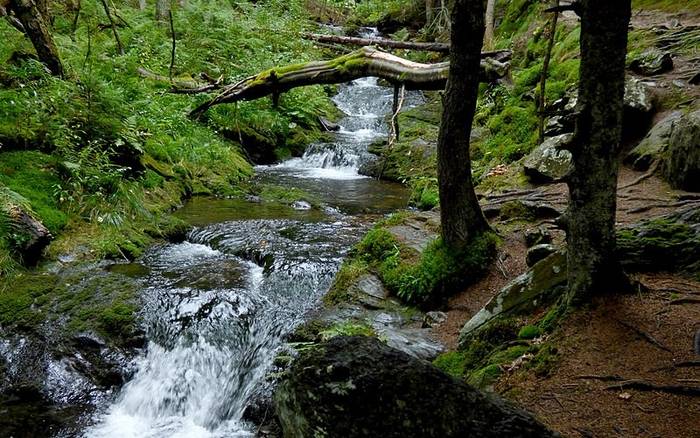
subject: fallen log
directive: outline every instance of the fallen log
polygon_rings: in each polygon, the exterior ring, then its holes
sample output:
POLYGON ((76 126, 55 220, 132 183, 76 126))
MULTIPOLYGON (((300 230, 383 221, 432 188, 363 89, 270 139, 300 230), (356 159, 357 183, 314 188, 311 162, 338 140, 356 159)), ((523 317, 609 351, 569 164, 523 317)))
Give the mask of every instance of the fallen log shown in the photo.
MULTIPOLYGON (((430 42, 422 42, 400 41, 381 38, 365 38, 335 35, 308 33, 304 33, 301 38, 323 43, 362 46, 362 47, 371 46, 386 48, 422 51, 431 51, 441 53, 450 53, 450 46, 448 43, 430 42)), ((495 51, 482 52, 482 58, 491 58, 503 62, 510 60, 512 53, 510 50, 499 50, 495 51)))
POLYGON ((379 38, 364 38, 335 35, 304 33, 302 37, 309 40, 325 43, 343 44, 361 46, 375 46, 387 48, 415 50, 420 51, 430 51, 442 53, 449 53, 450 49, 450 45, 445 43, 433 42, 417 42, 401 41, 379 38))
MULTIPOLYGON (((194 109, 189 115, 197 117, 213 106, 226 103, 257 99, 271 95, 276 102, 280 94, 297 87, 313 85, 342 83, 365 77, 377 77, 402 86, 409 90, 443 90, 448 77, 449 63, 426 64, 416 63, 394 55, 368 47, 350 53, 327 61, 315 61, 270 69, 244 79, 237 83, 223 88, 221 94, 194 109)), ((509 65, 491 58, 486 58, 481 61, 481 80, 488 82, 503 78, 507 73, 509 65)))

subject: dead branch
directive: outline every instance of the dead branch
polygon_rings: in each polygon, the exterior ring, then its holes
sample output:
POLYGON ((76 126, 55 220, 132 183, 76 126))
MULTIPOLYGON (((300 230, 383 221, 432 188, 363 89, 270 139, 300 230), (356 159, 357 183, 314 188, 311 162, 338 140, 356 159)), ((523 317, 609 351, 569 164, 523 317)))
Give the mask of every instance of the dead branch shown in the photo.
POLYGON ((700 387, 683 385, 670 385, 658 384, 643 380, 626 380, 606 387, 605 390, 612 390, 633 389, 641 391, 656 391, 679 395, 696 396, 700 396, 700 387))
POLYGON ((669 348, 665 346, 656 339, 651 335, 632 324, 625 321, 618 319, 614 319, 620 324, 635 332, 646 340, 650 343, 659 348, 670 353, 671 351, 669 348))
MULTIPOLYGON (((194 109, 190 116, 197 117, 213 106, 226 103, 257 99, 271 95, 274 101, 283 93, 297 87, 322 84, 344 83, 363 77, 378 77, 409 89, 440 90, 445 88, 450 63, 424 64, 414 62, 368 47, 364 48, 328 61, 315 61, 270 69, 225 88, 219 95, 194 109)), ((490 58, 481 61, 482 73, 482 80, 487 81, 501 78, 506 75, 509 65, 490 58)))

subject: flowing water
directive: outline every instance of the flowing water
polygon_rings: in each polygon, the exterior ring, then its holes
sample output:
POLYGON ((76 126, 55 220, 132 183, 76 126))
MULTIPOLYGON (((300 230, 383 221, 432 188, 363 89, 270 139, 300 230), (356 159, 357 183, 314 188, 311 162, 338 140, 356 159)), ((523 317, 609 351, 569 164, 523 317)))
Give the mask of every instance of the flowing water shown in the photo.
MULTIPOLYGON (((340 121, 341 128, 331 142, 311 145, 304 156, 274 166, 257 168, 259 178, 280 185, 299 187, 315 194, 329 206, 324 211, 284 209, 240 200, 194 200, 179 213, 196 227, 182 243, 157 246, 139 261, 147 275, 141 279, 148 344, 144 355, 138 361, 135 374, 112 403, 97 414, 92 426, 83 434, 87 437, 254 437, 254 427, 241 419, 247 404, 265 385, 265 376, 272 370, 274 357, 284 346, 284 336, 302 322, 305 314, 319 304, 320 297, 327 291, 346 251, 360 238, 368 223, 358 213, 386 213, 406 206, 406 194, 402 187, 358 175, 358 167, 368 158, 367 145, 387 133, 384 118, 391 108, 392 90, 378 85, 376 80, 368 78, 343 86, 334 101, 347 116, 340 121)), ((419 95, 411 95, 411 101, 419 100, 419 95)))

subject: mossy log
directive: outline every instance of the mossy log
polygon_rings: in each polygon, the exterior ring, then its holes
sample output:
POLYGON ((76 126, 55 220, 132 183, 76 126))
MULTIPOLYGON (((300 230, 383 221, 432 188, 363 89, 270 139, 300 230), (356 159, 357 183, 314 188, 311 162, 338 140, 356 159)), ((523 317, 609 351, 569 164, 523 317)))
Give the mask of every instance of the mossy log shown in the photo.
MULTIPOLYGON (((191 112, 191 116, 198 116, 213 106, 226 103, 257 99, 270 95, 276 101, 280 94, 297 87, 322 84, 331 84, 348 82, 363 77, 377 77, 409 89, 439 90, 444 89, 448 77, 449 63, 425 64, 418 63, 368 47, 365 47, 349 54, 325 61, 314 61, 269 69, 224 88, 221 94, 199 106, 191 112)), ((503 63, 492 58, 484 58, 481 63, 481 81, 492 81, 505 76, 508 69, 508 63, 503 63)))
POLYGON ((397 49, 402 49, 424 51, 430 51, 442 53, 449 53, 450 49, 450 45, 445 43, 431 42, 419 42, 401 41, 379 38, 363 38, 346 36, 306 33, 301 35, 305 39, 319 42, 361 46, 374 46, 397 49))

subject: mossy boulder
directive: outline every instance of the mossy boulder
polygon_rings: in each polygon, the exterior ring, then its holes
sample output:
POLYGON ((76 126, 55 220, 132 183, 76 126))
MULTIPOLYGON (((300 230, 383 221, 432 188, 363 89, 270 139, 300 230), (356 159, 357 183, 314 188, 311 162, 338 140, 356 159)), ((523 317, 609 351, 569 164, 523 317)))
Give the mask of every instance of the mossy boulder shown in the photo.
POLYGON ((574 138, 571 134, 563 134, 555 137, 548 138, 533 150, 524 161, 524 172, 533 182, 548 182, 561 180, 569 173, 572 163, 572 158, 571 153, 563 148, 574 138))
POLYGON ((365 337, 336 337, 300 357, 293 366, 286 381, 281 384, 276 393, 276 411, 286 437, 422 437, 543 437, 556 436, 529 414, 494 396, 489 396, 466 384, 449 376, 428 363, 391 348, 376 339, 365 337))
POLYGON ((508 315, 520 314, 548 304, 557 296, 562 286, 566 285, 567 275, 566 253, 562 252, 556 252, 537 263, 530 269, 507 285, 494 297, 475 315, 465 324, 460 333, 459 343, 461 348, 466 348, 469 341, 475 331, 496 318, 508 315))
POLYGON ((700 275, 700 211, 696 208, 689 208, 684 210, 657 218, 646 220, 618 229, 617 234, 617 252, 622 264, 627 270, 634 271, 644 270, 685 272, 695 275, 700 275))
POLYGON ((666 152, 672 134, 682 115, 681 111, 677 111, 672 113, 656 124, 639 144, 629 152, 625 158, 625 163, 630 165, 636 170, 647 170, 654 161, 662 159, 663 154, 666 152))
POLYGON ((682 117, 677 123, 669 140, 668 150, 662 168, 662 174, 672 187, 684 190, 696 192, 700 191, 700 109, 682 117))

